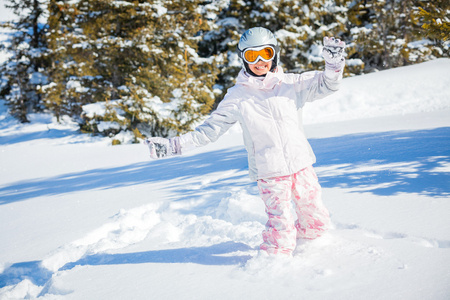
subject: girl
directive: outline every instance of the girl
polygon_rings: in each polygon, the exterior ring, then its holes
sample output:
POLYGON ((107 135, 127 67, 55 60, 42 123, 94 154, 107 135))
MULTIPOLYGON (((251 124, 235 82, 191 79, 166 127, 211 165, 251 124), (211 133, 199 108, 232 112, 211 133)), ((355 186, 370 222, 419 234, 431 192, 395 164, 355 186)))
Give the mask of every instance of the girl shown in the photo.
POLYGON ((315 161, 315 157, 303 131, 301 119, 302 108, 305 103, 322 98, 338 90, 345 63, 343 56, 345 43, 337 39, 325 37, 323 55, 325 62, 325 72, 314 71, 297 74, 284 73, 279 64, 279 49, 277 41, 272 32, 262 27, 248 29, 241 37, 237 49, 244 66, 238 75, 236 85, 229 89, 218 107, 205 122, 193 131, 175 138, 167 139, 157 137, 146 140, 152 158, 158 158, 180 154, 190 148, 202 146, 215 141, 238 121, 243 129, 244 142, 248 155, 250 179, 257 181, 261 197, 265 204, 268 221, 262 234, 263 240, 260 248, 270 254, 285 254, 290 255, 295 248, 297 238, 313 239, 319 236, 328 228, 330 223, 329 214, 321 200, 321 188, 312 166, 315 161), (296 219, 291 211, 293 201, 296 219))

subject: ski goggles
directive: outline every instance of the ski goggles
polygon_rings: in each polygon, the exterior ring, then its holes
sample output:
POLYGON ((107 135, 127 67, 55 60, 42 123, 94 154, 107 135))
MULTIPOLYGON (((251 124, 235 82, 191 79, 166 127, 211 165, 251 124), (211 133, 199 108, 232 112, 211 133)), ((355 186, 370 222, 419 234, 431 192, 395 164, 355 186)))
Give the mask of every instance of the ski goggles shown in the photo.
POLYGON ((265 62, 271 61, 274 57, 276 52, 275 51, 274 47, 265 45, 260 47, 254 48, 248 48, 244 50, 242 56, 243 60, 249 64, 255 64, 260 60, 261 60, 265 62))

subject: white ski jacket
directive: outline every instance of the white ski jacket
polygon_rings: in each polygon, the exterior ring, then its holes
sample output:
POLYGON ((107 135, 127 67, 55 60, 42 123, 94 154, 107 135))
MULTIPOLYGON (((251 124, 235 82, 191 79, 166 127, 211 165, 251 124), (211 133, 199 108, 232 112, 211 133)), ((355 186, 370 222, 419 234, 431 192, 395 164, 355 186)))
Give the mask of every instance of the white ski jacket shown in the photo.
POLYGON ((270 72, 263 78, 254 77, 249 75, 243 70, 239 73, 236 85, 229 89, 227 93, 215 111, 205 121, 193 131, 180 136, 180 145, 182 151, 214 142, 234 124, 239 121, 243 131, 244 143, 248 154, 249 174, 251 179, 255 180, 293 174, 313 164, 316 160, 310 145, 305 136, 301 119, 302 109, 305 103, 325 97, 338 89, 342 76, 342 72, 334 74, 329 71, 322 72, 314 71, 297 74, 284 73, 280 66, 275 73, 270 72))

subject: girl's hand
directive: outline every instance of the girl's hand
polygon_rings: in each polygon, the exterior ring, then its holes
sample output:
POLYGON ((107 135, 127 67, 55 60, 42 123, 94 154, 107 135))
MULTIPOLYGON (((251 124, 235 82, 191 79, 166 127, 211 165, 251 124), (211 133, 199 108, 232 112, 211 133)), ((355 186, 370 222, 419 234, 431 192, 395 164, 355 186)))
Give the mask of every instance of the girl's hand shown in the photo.
POLYGON ((323 42, 324 46, 323 47, 322 55, 325 61, 326 65, 326 69, 331 70, 338 72, 342 70, 345 64, 344 56, 345 52, 344 52, 346 44, 339 39, 324 37, 323 42))
POLYGON ((169 139, 158 137, 152 137, 145 140, 145 144, 148 145, 150 152, 150 156, 152 159, 156 159, 173 156, 174 155, 181 155, 181 148, 179 142, 179 138, 177 137, 169 139))

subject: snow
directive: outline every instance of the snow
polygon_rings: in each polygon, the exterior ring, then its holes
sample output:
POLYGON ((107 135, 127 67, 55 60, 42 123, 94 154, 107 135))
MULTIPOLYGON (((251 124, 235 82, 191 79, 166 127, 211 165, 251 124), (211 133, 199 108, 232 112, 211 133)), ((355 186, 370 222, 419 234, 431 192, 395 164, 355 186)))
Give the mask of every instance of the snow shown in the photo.
POLYGON ((339 92, 305 108, 304 123, 309 124, 388 116, 400 116, 413 113, 436 111, 450 109, 450 102, 448 88, 450 81, 448 70, 450 66, 450 59, 437 59, 427 63, 414 65, 390 70, 389 72, 383 72, 382 75, 374 73, 357 76, 344 80, 339 92))
POLYGON ((105 121, 100 121, 98 125, 98 129, 101 133, 102 132, 106 130, 114 129, 118 130, 122 127, 117 122, 105 121))
MULTIPOLYGON (((43 114, 30 115, 30 124, 19 124, 8 115, 4 102, 0 104, 0 299, 320 299, 450 299, 450 222, 448 215, 450 208, 450 122, 449 59, 440 59, 421 64, 344 79, 341 90, 332 96, 307 105, 304 111, 305 129, 318 159, 315 166, 322 185, 324 202, 331 212, 333 227, 325 236, 312 241, 299 240, 293 258, 272 258, 257 251, 266 217, 255 183, 248 179, 247 160, 239 127, 234 127, 216 142, 180 156, 161 160, 150 160, 147 147, 141 144, 110 146, 112 140, 78 133, 77 124, 65 119, 59 124, 53 117, 43 114)), ((103 110, 98 106, 84 107, 86 113, 95 114, 103 110)))
POLYGON ((10 3, 6 0, 0 0, 0 20, 5 21, 11 21, 16 19, 16 18, 12 10, 5 7, 6 4, 8 4, 10 3))
POLYGON ((360 66, 364 65, 364 62, 360 59, 347 59, 345 63, 347 67, 348 66, 360 66))
POLYGON ((106 101, 104 102, 99 102, 88 104, 82 106, 83 112, 86 116, 90 118, 94 118, 96 116, 104 116, 106 113, 106 106, 107 102, 106 101))

